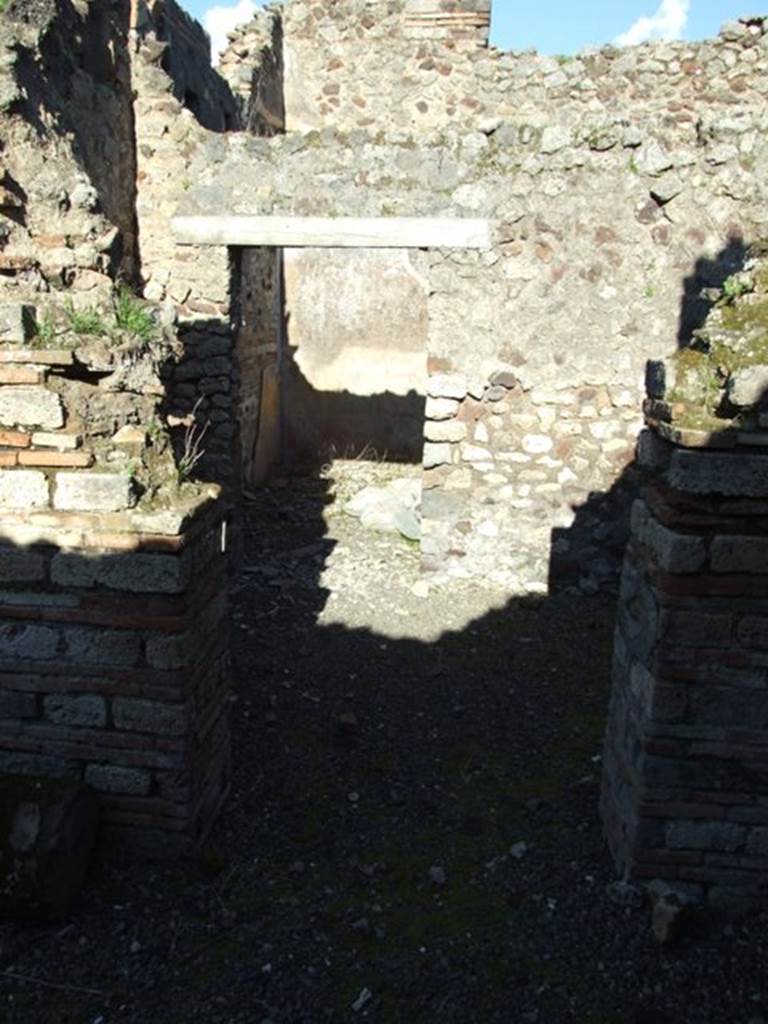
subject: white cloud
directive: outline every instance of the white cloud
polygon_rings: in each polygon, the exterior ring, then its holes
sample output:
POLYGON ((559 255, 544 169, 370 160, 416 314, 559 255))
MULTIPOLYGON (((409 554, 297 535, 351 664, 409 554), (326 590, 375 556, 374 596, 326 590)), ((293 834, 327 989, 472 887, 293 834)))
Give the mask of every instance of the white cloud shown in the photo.
POLYGON ((217 64, 219 55, 228 46, 227 34, 239 25, 250 20, 257 8, 256 0, 240 0, 232 6, 215 6, 208 9, 203 16, 203 25, 211 38, 213 62, 217 64))
POLYGON ((618 36, 615 40, 616 45, 623 46, 635 45, 653 39, 676 39, 680 38, 686 26, 690 7, 690 0, 662 0, 656 12, 651 16, 642 16, 625 32, 618 36))

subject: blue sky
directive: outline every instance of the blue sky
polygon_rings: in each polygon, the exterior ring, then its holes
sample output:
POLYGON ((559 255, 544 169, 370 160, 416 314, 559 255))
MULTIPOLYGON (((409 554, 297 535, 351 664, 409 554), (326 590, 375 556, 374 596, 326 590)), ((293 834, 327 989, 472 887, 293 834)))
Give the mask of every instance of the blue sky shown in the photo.
MULTIPOLYGON (((524 4, 519 0, 493 0, 492 43, 503 49, 523 49, 534 47, 544 54, 572 53, 587 46, 607 43, 625 35, 627 43, 641 41, 645 38, 674 37, 697 39, 714 36, 724 21, 749 13, 757 5, 751 0, 618 0, 580 0, 540 0, 535 4, 524 4)), ((237 8, 242 16, 257 0, 179 0, 198 20, 205 21, 208 12, 207 26, 213 35, 224 30, 232 19, 227 12, 237 8)))

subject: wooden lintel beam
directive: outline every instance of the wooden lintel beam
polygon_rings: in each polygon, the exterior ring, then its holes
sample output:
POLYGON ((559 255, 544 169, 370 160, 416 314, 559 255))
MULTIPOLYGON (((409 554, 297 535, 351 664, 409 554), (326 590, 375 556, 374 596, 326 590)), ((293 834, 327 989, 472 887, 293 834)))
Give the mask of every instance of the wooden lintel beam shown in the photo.
POLYGON ((263 246, 293 248, 308 247, 368 248, 452 248, 485 249, 492 247, 491 222, 485 219, 432 217, 381 217, 377 218, 261 216, 207 216, 180 216, 172 219, 172 229, 176 242, 185 245, 210 245, 236 247, 254 247, 263 246))

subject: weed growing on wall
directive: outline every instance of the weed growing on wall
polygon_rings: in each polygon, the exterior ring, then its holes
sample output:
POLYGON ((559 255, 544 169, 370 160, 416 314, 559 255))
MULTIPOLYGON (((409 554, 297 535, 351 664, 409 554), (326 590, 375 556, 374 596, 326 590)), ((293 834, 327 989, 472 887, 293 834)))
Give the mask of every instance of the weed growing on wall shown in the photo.
POLYGON ((114 314, 117 328, 127 331, 147 345, 156 334, 157 328, 153 315, 127 288, 121 287, 116 298, 114 314))
POLYGON ((185 431, 183 446, 181 454, 178 460, 177 469, 178 484, 181 484, 191 479, 193 471, 205 453, 202 443, 210 425, 209 420, 201 425, 197 422, 196 415, 203 398, 200 398, 196 403, 189 417, 188 424, 185 431))
POLYGON ((129 335, 145 346, 158 337, 159 329, 152 310, 126 287, 122 285, 112 301, 111 310, 94 305, 78 309, 70 298, 61 311, 48 311, 37 327, 35 343, 43 348, 56 344, 61 337, 64 343, 76 341, 77 337, 91 337, 107 338, 116 342, 123 340, 118 335, 129 335))
POLYGON ((723 295, 727 300, 732 301, 737 298, 754 290, 754 282, 747 276, 743 274, 735 274, 730 277, 723 283, 722 290, 723 295))
POLYGON ((101 336, 107 333, 107 328, 100 311, 94 306, 78 310, 70 300, 66 308, 70 328, 75 334, 89 336, 101 336))

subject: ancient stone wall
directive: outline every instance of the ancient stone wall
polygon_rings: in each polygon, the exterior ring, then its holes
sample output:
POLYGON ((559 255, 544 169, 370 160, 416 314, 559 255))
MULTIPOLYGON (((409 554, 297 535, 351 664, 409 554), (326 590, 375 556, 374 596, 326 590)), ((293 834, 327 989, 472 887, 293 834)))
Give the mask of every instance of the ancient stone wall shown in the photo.
POLYGON ((277 11, 260 9, 252 20, 234 30, 229 37, 230 45, 222 56, 218 70, 228 83, 238 103, 241 123, 251 133, 261 136, 269 136, 283 132, 285 128, 283 85, 283 61, 282 20, 277 11))
MULTIPOLYGON (((679 123, 693 124, 704 110, 730 116, 743 106, 758 103, 765 97, 766 52, 762 17, 728 25, 720 40, 701 43, 660 43, 627 49, 607 48, 573 57, 549 57, 530 52, 505 53, 482 47, 487 28, 463 37, 457 20, 441 32, 430 31, 416 7, 437 13, 438 3, 411 3, 401 0, 372 4, 366 0, 318 3, 307 0, 293 0, 282 7, 284 45, 286 129, 291 130, 333 127, 429 132, 441 127, 481 128, 518 116, 537 126, 568 125, 590 114, 599 122, 617 110, 631 122, 639 118, 673 129, 679 123)), ((480 22, 489 5, 476 2, 465 5, 480 22)))
MULTIPOLYGON (((642 360, 684 341, 704 308, 696 294, 739 267, 739 238, 752 238, 763 220, 759 179, 766 86, 766 37, 760 17, 729 24, 717 41, 614 48, 563 60, 486 49, 480 36, 438 26, 436 3, 290 2, 280 8, 287 131, 320 132, 294 136, 288 147, 317 157, 317 149, 331 150, 345 129, 336 158, 306 168, 300 155, 273 169, 278 181, 265 201, 254 197, 253 209, 345 216, 366 206, 351 188, 335 189, 337 178, 354 176, 354 186, 378 196, 368 206, 379 215, 441 213, 457 216, 490 215, 512 227, 492 267, 473 257, 437 255, 421 278, 430 282, 428 345, 421 331, 404 330, 395 344, 380 307, 385 294, 411 317, 409 287, 396 294, 389 287, 411 258, 402 253, 301 252, 286 260, 287 352, 284 368, 286 435, 300 450, 364 447, 352 423, 364 423, 365 380, 377 381, 388 402, 367 404, 373 419, 409 423, 424 399, 423 353, 438 373, 459 373, 469 390, 457 424, 438 419, 427 426, 427 487, 454 492, 425 502, 425 565, 468 575, 494 573, 510 585, 545 586, 552 571, 567 572, 589 590, 612 575, 626 535, 621 512, 634 481, 629 465, 639 424, 642 360), (370 161, 374 137, 394 144, 391 166, 370 161), (487 386, 501 372, 520 383, 503 395, 487 386), (349 337, 349 322, 369 323, 359 337, 349 337), (494 412, 478 401, 487 390, 496 397, 494 412), (328 339, 344 339, 345 365, 328 339), (343 281, 353 281, 361 302, 352 302, 343 281), (315 330, 318 309, 325 329, 315 330)), ((255 23, 242 31, 225 60, 242 71, 255 23)), ((454 13, 482 20, 484 4, 452 5, 454 13)), ((368 435, 389 441, 391 433, 369 424, 368 435)))
POLYGON ((170 413, 180 419, 193 413, 205 435, 197 471, 203 477, 236 490, 241 480, 253 482, 277 456, 277 402, 265 390, 263 374, 274 374, 279 322, 272 297, 277 286, 277 268, 262 256, 234 259, 226 250, 203 252, 177 248, 169 223, 181 196, 193 186, 192 157, 201 148, 214 160, 222 159, 227 151, 222 132, 241 123, 237 105, 223 78, 209 67, 209 44, 201 29, 169 0, 141 9, 134 38, 135 54, 133 64, 139 191, 137 206, 142 273, 148 298, 172 303, 180 320, 185 357, 179 361, 169 396, 170 413), (258 316, 258 326, 251 322, 253 304, 270 311, 270 317, 258 316), (258 424, 264 429, 263 447, 257 451, 258 424), (263 416, 260 404, 263 392, 267 395, 263 416), (192 37, 191 57, 186 42, 192 37), (176 56, 179 48, 188 56, 176 56))
POLYGON ((3 17, 3 57, 0 63, 0 133, 3 143, 0 189, 0 289, 20 300, 47 294, 53 289, 68 288, 74 304, 100 301, 111 292, 112 281, 118 274, 130 279, 137 273, 137 259, 134 203, 136 178, 130 81, 127 49, 128 9, 96 3, 77 8, 67 0, 63 3, 28 6, 18 1, 7 4, 3 17))
MULTIPOLYGON (((201 26, 173 0, 147 0, 137 7, 135 30, 143 41, 145 56, 150 52, 159 52, 160 68, 170 80, 172 93, 203 127, 215 131, 236 130, 239 126, 238 114, 231 92, 226 83, 210 66, 211 58, 210 41, 201 26)), ((154 84, 161 92, 166 85, 158 75, 154 84)))
POLYGON ((200 150, 191 166, 196 185, 184 195, 179 209, 192 213, 283 213, 315 215, 491 217, 496 241, 489 251, 399 252, 427 293, 428 396, 446 402, 428 404, 425 487, 434 493, 425 501, 425 564, 453 574, 492 576, 510 588, 539 589, 547 585, 552 541, 561 568, 590 590, 610 577, 625 536, 620 513, 626 503, 624 467, 633 459, 646 359, 671 353, 690 333, 708 305, 698 293, 741 267, 745 241, 764 234, 766 219, 762 170, 767 161, 763 110, 744 109, 739 118, 678 127, 674 135, 624 126, 609 117, 597 134, 591 116, 557 136, 509 121, 492 132, 383 139, 360 131, 297 134, 266 140, 232 137, 225 157, 200 150))

